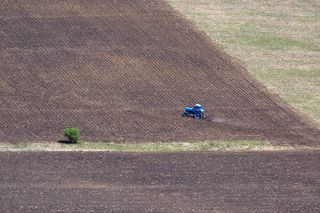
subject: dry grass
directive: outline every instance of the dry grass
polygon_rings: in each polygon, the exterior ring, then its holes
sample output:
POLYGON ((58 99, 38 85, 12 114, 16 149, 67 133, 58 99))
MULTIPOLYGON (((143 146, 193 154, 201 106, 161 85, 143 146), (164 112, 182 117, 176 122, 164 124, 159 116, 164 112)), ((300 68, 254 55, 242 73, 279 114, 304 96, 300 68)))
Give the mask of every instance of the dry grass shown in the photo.
POLYGON ((283 1, 271 0, 265 1, 239 0, 235 1, 217 0, 199 0, 195 1, 185 0, 168 0, 171 5, 196 24, 200 29, 204 31, 219 45, 228 53, 239 60, 258 80, 264 84, 272 91, 278 94, 291 105, 297 109, 320 123, 320 6, 320 2, 316 0, 310 0, 306 1, 298 0, 283 1))
POLYGON ((210 151, 229 152, 258 151, 286 151, 309 150, 319 150, 319 147, 301 146, 296 146, 282 145, 284 146, 274 145, 266 141, 248 140, 234 140, 230 141, 214 141, 192 142, 185 142, 147 143, 124 143, 102 142, 83 142, 76 144, 57 143, 49 142, 40 142, 28 143, 24 142, 16 144, 0 143, 0 153, 3 152, 123 152, 146 153, 173 152, 206 152, 210 151))
POLYGON ((244 140, 242 141, 215 141, 193 142, 182 142, 160 143, 123 143, 101 142, 83 142, 76 144, 52 143, 45 142, 31 143, 8 144, 4 143, 0 143, 0 152, 31 152, 40 151, 44 152, 59 151, 65 152, 72 151, 81 151, 88 152, 92 151, 97 152, 168 152, 202 151, 252 151, 275 150, 287 150, 292 148, 290 147, 276 147, 266 142, 260 141, 248 141, 244 140))

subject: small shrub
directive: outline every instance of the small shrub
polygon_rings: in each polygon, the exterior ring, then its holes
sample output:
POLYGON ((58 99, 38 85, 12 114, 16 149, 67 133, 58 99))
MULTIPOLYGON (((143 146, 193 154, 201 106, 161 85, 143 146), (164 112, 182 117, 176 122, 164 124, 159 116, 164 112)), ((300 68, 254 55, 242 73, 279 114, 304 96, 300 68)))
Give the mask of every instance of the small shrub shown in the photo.
POLYGON ((64 129, 64 136, 66 136, 69 140, 70 143, 79 143, 80 136, 80 132, 79 128, 68 128, 64 129))

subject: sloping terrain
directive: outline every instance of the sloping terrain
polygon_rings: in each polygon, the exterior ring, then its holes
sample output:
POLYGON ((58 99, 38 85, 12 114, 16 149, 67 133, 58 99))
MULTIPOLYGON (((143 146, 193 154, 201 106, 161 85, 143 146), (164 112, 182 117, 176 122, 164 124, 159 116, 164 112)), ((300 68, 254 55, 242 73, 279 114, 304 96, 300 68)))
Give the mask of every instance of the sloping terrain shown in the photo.
POLYGON ((272 152, 228 153, 181 153, 149 154, 87 153, 0 153, 0 212, 148 212, 319 212, 320 206, 320 166, 320 152, 316 152, 272 152))
POLYGON ((125 0, 65 1, 57 0, 47 1, 25 0, 26 1, 5 0, 0 3, 0 141, 5 142, 48 140, 60 140, 65 127, 80 127, 85 140, 132 141, 162 141, 232 139, 265 139, 300 144, 310 144, 319 141, 320 133, 275 96, 271 95, 250 76, 247 71, 214 45, 206 35, 198 31, 191 24, 169 7, 167 3, 161 0, 125 0), (203 121, 181 118, 181 113, 184 106, 197 102, 202 103, 210 117, 203 121))

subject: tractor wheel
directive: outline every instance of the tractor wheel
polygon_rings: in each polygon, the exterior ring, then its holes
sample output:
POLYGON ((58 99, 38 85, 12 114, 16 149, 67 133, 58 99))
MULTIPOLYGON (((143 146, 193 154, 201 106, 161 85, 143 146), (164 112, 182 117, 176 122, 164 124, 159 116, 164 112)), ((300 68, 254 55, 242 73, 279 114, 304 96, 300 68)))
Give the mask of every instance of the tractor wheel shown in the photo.
POLYGON ((196 112, 195 114, 195 118, 198 119, 199 119, 203 116, 202 115, 200 112, 196 112))
POLYGON ((183 113, 183 117, 189 117, 191 115, 189 113, 185 112, 183 113))

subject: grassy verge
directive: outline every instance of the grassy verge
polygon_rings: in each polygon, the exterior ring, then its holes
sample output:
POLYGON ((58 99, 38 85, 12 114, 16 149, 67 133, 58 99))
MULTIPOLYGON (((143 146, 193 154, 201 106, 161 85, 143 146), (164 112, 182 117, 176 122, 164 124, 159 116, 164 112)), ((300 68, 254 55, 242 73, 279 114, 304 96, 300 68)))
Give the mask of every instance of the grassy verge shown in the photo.
POLYGON ((303 1, 299 0, 286 1, 270 0, 266 1, 260 0, 255 1, 235 0, 199 0, 195 1, 185 0, 167 0, 170 4, 198 26, 198 28, 205 32, 230 55, 238 59, 255 77, 272 91, 278 94, 291 105, 311 117, 320 124, 320 6, 320 2, 316 0, 303 1))
POLYGON ((198 142, 154 143, 123 143, 101 142, 82 142, 78 144, 49 143, 28 143, 12 144, 0 143, 0 152, 32 152, 41 151, 45 152, 56 151, 83 151, 87 152, 92 151, 115 152, 173 152, 196 151, 246 151, 273 150, 284 149, 279 147, 275 147, 266 142, 260 141, 252 141, 242 140, 240 141, 212 141, 198 142))

